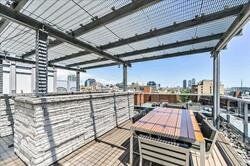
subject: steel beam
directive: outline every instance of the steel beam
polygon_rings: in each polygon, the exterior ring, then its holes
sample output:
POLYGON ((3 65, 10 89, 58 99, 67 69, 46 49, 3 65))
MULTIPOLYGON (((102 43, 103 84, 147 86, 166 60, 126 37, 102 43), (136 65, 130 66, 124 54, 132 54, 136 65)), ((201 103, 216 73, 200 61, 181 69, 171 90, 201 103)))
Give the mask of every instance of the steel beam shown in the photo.
POLYGON ((0 16, 5 17, 5 18, 18 23, 19 24, 23 25, 35 30, 40 29, 42 29, 48 32, 50 36, 54 37, 59 40, 70 44, 83 49, 94 53, 98 55, 115 61, 121 63, 125 63, 125 62, 116 57, 114 57, 111 55, 101 50, 82 41, 77 39, 70 35, 60 31, 48 25, 38 21, 32 18, 21 13, 17 12, 12 9, 0 4, 0 16))
MULTIPOLYGON (((49 43, 48 48, 56 46, 62 43, 61 41, 57 40, 51 41, 50 39, 49 43)), ((31 56, 35 54, 35 50, 31 50, 31 51, 26 53, 23 55, 22 56, 23 59, 27 57, 31 56)))
POLYGON ((90 66, 88 67, 84 67, 80 69, 87 71, 85 70, 92 69, 105 67, 116 66, 116 65, 120 67, 120 64, 119 64, 115 62, 111 63, 105 64, 90 66))
POLYGON ((82 62, 79 62, 67 65, 67 67, 74 66, 74 67, 77 66, 91 64, 104 61, 108 61, 107 60, 106 58, 99 58, 95 59, 82 62))
POLYGON ((219 129, 220 121, 219 123, 220 109, 220 56, 219 52, 216 52, 212 55, 213 59, 213 125, 218 129, 219 129))
POLYGON ((79 51, 81 52, 71 54, 66 56, 60 57, 49 61, 49 63, 55 63, 66 60, 71 59, 85 55, 92 53, 88 51, 79 51))
POLYGON ((207 52, 211 51, 213 47, 207 47, 209 48, 204 48, 191 50, 187 51, 180 52, 168 54, 165 54, 157 56, 147 57, 138 59, 130 60, 127 62, 132 63, 141 62, 155 60, 169 58, 181 56, 183 56, 195 54, 207 52))
POLYGON ((80 36, 94 29, 96 29, 102 26, 117 20, 124 17, 132 14, 142 9, 147 7, 160 1, 161 0, 132 0, 132 2, 131 3, 120 8, 116 10, 117 9, 112 10, 114 11, 100 18, 98 18, 92 22, 89 23, 77 29, 73 32, 75 36, 80 36))
POLYGON ((108 49, 116 47, 127 44, 144 40, 159 36, 168 34, 186 29, 199 25, 214 21, 220 19, 238 14, 242 9, 243 7, 243 5, 239 5, 231 8, 227 8, 221 11, 220 11, 206 15, 200 16, 193 19, 178 23, 174 23, 174 24, 167 27, 162 28, 153 30, 148 32, 124 39, 114 42, 101 46, 99 47, 102 49, 108 49))
MULTIPOLYGON (((172 33, 176 32, 193 27, 203 24, 220 19, 238 14, 243 8, 243 5, 239 5, 231 8, 224 9, 224 10, 194 18, 195 19, 193 19, 178 23, 173 23, 175 24, 159 29, 158 29, 148 32, 138 35, 128 38, 117 41, 104 45, 103 45, 98 48, 104 49, 102 50, 109 49, 127 44, 143 40, 149 39, 155 37, 172 33)), ((81 56, 79 53, 78 56, 81 56)), ((68 57, 68 55, 64 56, 67 57, 68 57)), ((87 54, 82 54, 85 55, 87 54)), ((71 58, 66 58, 69 59, 71 58)))
MULTIPOLYGON (((16 11, 20 11, 24 6, 27 2, 29 0, 17 0, 15 1, 14 1, 12 5, 10 7, 16 11)), ((9 20, 2 18, 0 24, 0 33, 7 27, 10 22, 9 20)))
POLYGON ((76 71, 85 72, 85 70, 74 68, 67 67, 59 65, 49 64, 50 67, 54 67, 55 68, 67 70, 76 71))
POLYGON ((123 91, 127 91, 127 66, 125 65, 123 65, 123 91))
MULTIPOLYGON (((134 63, 148 61, 162 59, 174 57, 181 56, 189 55, 194 54, 203 53, 207 52, 212 51, 213 47, 208 47, 210 48, 205 48, 192 50, 181 52, 174 53, 161 55, 157 56, 148 57, 144 58, 136 59, 127 61, 127 62, 132 63, 134 63)), ((112 66, 119 65, 118 63, 114 62, 115 63, 110 63, 106 64, 98 65, 87 67, 81 68, 82 70, 95 69, 93 68, 107 67, 112 66)))
POLYGON ((230 40, 236 35, 240 32, 244 25, 249 21, 250 15, 250 2, 248 2, 242 9, 234 21, 228 29, 226 33, 223 36, 214 49, 213 52, 218 52, 225 47, 230 40))
MULTIPOLYGON (((114 55, 120 58, 128 57, 141 54, 153 52, 163 50, 180 47, 188 45, 195 44, 203 42, 205 42, 213 40, 220 39, 223 35, 223 33, 218 33, 220 34, 215 34, 207 36, 191 39, 182 41, 178 41, 174 43, 167 44, 154 47, 138 50, 129 52, 116 55, 114 55)), ((79 62, 68 65, 66 66, 69 67, 73 67, 83 65, 92 64, 90 63, 95 63, 107 60, 109 59, 103 58, 98 58, 100 59, 88 60, 90 61, 79 62)), ((81 56, 81 54, 77 54, 76 52, 77 56, 81 56)), ((67 56, 66 56, 64 57, 69 57, 67 56)))
MULTIPOLYGON (((134 13, 142 9, 161 1, 162 0, 136 0, 118 9, 113 9, 113 12, 109 13, 105 15, 100 18, 97 18, 93 21, 85 25, 84 25, 73 31, 72 30, 72 34, 76 37, 78 37, 82 35, 100 27, 107 24, 115 21, 121 18, 125 17, 134 13)), ((50 42, 49 48, 51 48, 58 45, 64 43, 61 41, 55 40, 57 41, 52 42, 52 45, 50 42)), ((34 54, 36 52, 33 50, 21 56, 24 58, 28 57, 34 54)))
MULTIPOLYGON (((13 61, 23 63, 32 64, 36 64, 36 61, 35 61, 24 59, 13 57, 8 56, 0 55, 0 59, 5 60, 13 61)), ((86 72, 84 70, 73 68, 63 66, 51 64, 48 64, 49 67, 53 67, 61 69, 76 71, 86 72)))

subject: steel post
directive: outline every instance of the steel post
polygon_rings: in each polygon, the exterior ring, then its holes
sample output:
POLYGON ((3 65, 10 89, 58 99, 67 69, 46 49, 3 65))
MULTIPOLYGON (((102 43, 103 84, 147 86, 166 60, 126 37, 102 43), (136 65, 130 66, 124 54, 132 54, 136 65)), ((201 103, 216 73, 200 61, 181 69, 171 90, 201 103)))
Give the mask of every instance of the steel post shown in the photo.
POLYGON ((127 91, 127 66, 125 63, 123 66, 123 91, 127 91))
POLYGON ((31 93, 35 93, 36 91, 36 66, 33 66, 31 70, 31 93))
POLYGON ((214 126, 218 129, 219 128, 219 124, 220 106, 220 54, 217 52, 213 54, 213 122, 214 126))
POLYGON ((15 62, 11 62, 10 68, 9 83, 9 89, 10 87, 9 93, 12 94, 16 94, 16 66, 15 62))
POLYGON ((48 33, 45 31, 41 29, 38 29, 36 33, 36 73, 36 95, 46 95, 48 92, 48 33))
POLYGON ((227 123, 230 123, 230 100, 227 100, 227 123))
POLYGON ((248 103, 245 103, 244 106, 244 124, 243 122, 244 126, 244 138, 243 139, 245 143, 248 143, 248 103))
POLYGON ((57 71, 54 67, 53 78, 53 92, 57 92, 57 71))
POLYGON ((80 72, 78 70, 76 73, 76 91, 80 91, 80 72))
POLYGON ((0 94, 4 93, 3 92, 3 61, 4 60, 0 59, 0 94))
POLYGON ((242 105, 241 101, 238 101, 238 108, 237 112, 238 110, 237 114, 240 115, 242 111, 242 105))

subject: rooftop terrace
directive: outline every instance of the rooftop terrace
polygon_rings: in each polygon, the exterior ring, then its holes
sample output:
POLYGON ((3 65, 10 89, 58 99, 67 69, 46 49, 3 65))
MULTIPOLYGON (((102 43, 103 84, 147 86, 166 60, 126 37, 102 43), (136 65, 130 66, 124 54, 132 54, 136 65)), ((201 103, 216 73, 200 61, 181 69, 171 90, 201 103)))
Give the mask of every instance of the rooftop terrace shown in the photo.
MULTIPOLYGON (((103 165, 115 165, 120 166, 129 164, 129 148, 130 128, 132 122, 128 121, 118 127, 112 130, 100 137, 95 141, 93 141, 75 151, 57 162, 56 165, 60 165, 64 166, 69 165, 86 165, 90 166, 103 165)), ((14 154, 13 145, 13 136, 8 136, 0 139, 1 150, 0 151, 0 165, 13 166, 25 166, 21 159, 20 159, 14 154)), ((206 160, 206 166, 220 166, 226 165, 226 163, 217 147, 213 150, 213 155, 210 155, 206 160)), ((197 154, 192 154, 192 163, 191 165, 195 166, 199 166, 199 158, 197 154)), ((139 165, 138 146, 135 146, 135 151, 134 158, 135 156, 134 165, 139 165)), ((145 161, 142 165, 149 165, 149 161, 145 161)))
MULTIPOLYGON (((19 145, 18 146, 13 142, 19 142, 25 145, 24 140, 36 141, 35 137, 29 136, 33 129, 40 132, 35 134, 40 138, 37 143, 36 148, 40 148, 39 141, 44 143, 40 145, 46 145, 47 139, 53 142, 48 144, 51 147, 41 154, 49 154, 48 158, 53 158, 52 153, 56 156, 53 161, 54 165, 129 165, 131 126, 131 120, 126 120, 133 117, 132 121, 137 120, 139 115, 146 109, 152 110, 156 106, 158 107, 157 100, 153 106, 149 103, 141 107, 137 105, 135 110, 129 113, 127 109, 124 109, 124 106, 133 110, 133 102, 138 105, 138 99, 126 98, 122 97, 131 95, 126 93, 108 94, 103 93, 91 94, 87 94, 75 93, 69 99, 68 95, 58 95, 52 94, 47 97, 47 107, 48 115, 45 114, 44 121, 39 120, 39 105, 44 103, 40 99, 34 96, 30 98, 29 95, 25 96, 16 96, 16 109, 20 112, 13 115, 16 117, 12 123, 16 123, 14 127, 14 134, 18 134, 14 139, 10 126, 1 126, 1 131, 9 131, 3 136, 1 132, 0 145, 0 165, 25 165, 27 158, 22 156, 21 154, 29 153, 30 150, 40 154, 31 148, 27 149, 19 145), (91 107, 91 102, 93 106, 94 117, 89 116, 89 120, 84 120, 77 122, 77 116, 67 114, 69 117, 64 118, 62 110, 70 109, 75 114, 79 114, 80 118, 88 117, 88 103, 91 107), (22 107, 30 108, 29 104, 35 104, 36 110, 33 118, 37 121, 33 127, 31 120, 26 120, 20 121, 22 116, 26 116, 27 119, 32 118, 22 111, 24 111, 22 107), (59 152, 62 146, 72 139, 77 142, 70 143, 73 150, 69 150, 69 147, 64 149, 65 154, 63 156, 59 152), (73 132, 71 138, 67 133, 71 133, 71 129, 64 130, 60 131, 57 124, 64 126, 64 120, 70 122, 65 125, 71 126, 73 132), (116 109, 108 106, 108 102, 116 101, 116 109), (76 137, 73 134, 83 133, 85 139, 81 139, 80 135, 76 137), (38 126, 42 122, 44 125, 45 132, 38 126), (13 148, 27 150, 21 153, 13 148), (132 107, 128 107, 123 104, 128 99, 128 104, 132 107), (57 107, 62 109, 58 110, 61 115, 55 113, 57 107), (80 130, 79 126, 85 126, 85 130, 80 130), (110 100, 112 96, 116 96, 116 100, 110 100), (26 126, 27 129, 21 128, 21 124, 26 126), (80 115, 83 110, 86 114, 80 115), (86 106, 81 108, 81 104, 86 106), (142 107, 142 111, 137 109, 142 107), (26 130, 25 134, 21 130, 26 130), (61 141, 67 141, 62 144, 61 141), (79 145, 81 146, 74 146, 74 144, 79 145), (62 137, 58 137, 59 133, 62 137), (39 133, 44 135, 39 136, 39 133), (101 103, 102 107, 99 107, 101 103)), ((229 163, 237 163, 241 165, 245 165, 247 159, 241 159, 237 146, 233 145, 235 141, 231 139, 234 133, 236 138, 239 132, 243 133, 243 138, 245 130, 239 129, 235 133, 233 125, 232 126, 232 131, 227 130, 223 127, 220 128, 219 137, 216 138, 216 144, 212 151, 205 160, 206 166, 219 165, 226 165, 229 163), (229 159, 233 157, 234 159, 229 159)), ((190 165, 200 165, 200 157, 199 152, 191 151, 190 161, 190 165)), ((134 165, 139 165, 139 150, 137 138, 135 138, 133 146, 134 148, 134 165)), ((14 116, 9 112, 14 108, 11 106, 14 102, 10 101, 10 111, 2 110, 0 114, 2 117, 1 124, 6 124, 8 121, 3 121, 5 116, 14 116)), ((184 108, 187 106, 183 103, 168 103, 167 107, 174 108, 184 108)), ((202 105, 195 105, 188 108, 200 112, 202 109, 202 105)), ((220 115, 225 119, 221 119, 223 123, 228 121, 226 116, 229 112, 224 112, 220 115)), ((173 99, 173 95, 165 95, 164 99, 173 99)), ((144 165, 150 165, 150 161, 144 160, 144 165)), ((197 96, 192 95, 193 101, 197 101, 197 96)), ((234 116, 232 113, 231 124, 234 123, 234 116)), ((173 121, 174 117, 169 120, 173 121)), ((159 105, 164 107, 167 105, 159 105)), ((210 118, 211 114, 206 118, 210 118)), ((150 94, 153 95, 160 95, 158 94, 150 94)), ((33 144, 28 145, 33 147, 33 144)), ((2 102, 0 105, 4 105, 2 102)), ((31 109, 29 112, 32 113, 31 109)))
MULTIPOLYGON (((154 163, 165 165, 173 164, 186 165, 230 165, 246 165, 233 149, 230 143, 220 131, 222 122, 226 121, 226 128, 230 128, 230 101, 226 103, 226 119, 221 119, 221 97, 219 93, 220 73, 220 53, 234 36, 241 34, 243 26, 249 21, 250 13, 250 0, 227 0, 219 1, 199 0, 193 1, 177 0, 103 0, 97 1, 69 0, 65 1, 51 0, 0 0, 0 94, 3 94, 3 66, 9 67, 8 73, 9 83, 9 95, 0 96, 0 165, 20 165, 45 166, 55 163, 62 165, 135 165, 142 164, 142 158, 146 157, 148 161, 144 160, 143 165, 154 163), (148 109, 134 112, 134 106, 141 102, 141 97, 134 103, 134 94, 127 92, 127 70, 134 63, 194 54, 207 53, 212 54, 213 66, 213 96, 209 96, 208 100, 212 106, 212 117, 207 118, 199 112, 194 114, 189 107, 175 109, 171 108, 162 108, 162 112, 156 116, 151 116, 158 113, 156 109, 149 113, 148 109), (80 93, 80 73, 94 68, 123 65, 123 92, 111 93, 80 93), (76 93, 62 94, 48 94, 49 74, 53 72, 53 88, 55 93, 56 85, 56 68, 76 71, 76 93), (24 70, 30 70, 31 90, 32 94, 16 94, 18 85, 17 74, 25 75, 24 70), (149 131, 151 124, 165 129, 168 134, 158 135, 154 131, 146 132, 130 128, 130 121, 138 123, 149 131), (174 135, 176 129, 181 133, 174 135), (161 118, 169 116, 171 111, 171 118, 161 118), (135 153, 131 154, 133 148, 135 148, 135 153), (134 162, 128 162, 134 157, 134 162), (162 123, 154 123, 158 120, 162 123), (196 134, 200 135, 198 140, 196 134)), ((248 109, 249 101, 236 98, 238 114, 243 120, 243 129, 237 138, 243 138, 243 143, 237 140, 238 147, 248 147, 248 109)))

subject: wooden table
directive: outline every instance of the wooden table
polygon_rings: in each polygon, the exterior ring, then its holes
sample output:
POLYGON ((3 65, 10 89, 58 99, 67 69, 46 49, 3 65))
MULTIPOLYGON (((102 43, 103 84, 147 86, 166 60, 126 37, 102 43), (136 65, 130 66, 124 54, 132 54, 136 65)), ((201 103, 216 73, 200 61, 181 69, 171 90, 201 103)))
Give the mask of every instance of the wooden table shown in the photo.
POLYGON ((162 108, 156 108, 150 112, 131 126, 130 150, 130 163, 133 163, 133 138, 136 132, 141 132, 157 136, 169 138, 171 140, 175 140, 182 141, 188 143, 196 143, 200 144, 200 148, 201 154, 200 158, 201 160, 201 165, 205 165, 205 143, 204 138, 201 132, 198 124, 196 120, 192 111, 184 109, 162 108))

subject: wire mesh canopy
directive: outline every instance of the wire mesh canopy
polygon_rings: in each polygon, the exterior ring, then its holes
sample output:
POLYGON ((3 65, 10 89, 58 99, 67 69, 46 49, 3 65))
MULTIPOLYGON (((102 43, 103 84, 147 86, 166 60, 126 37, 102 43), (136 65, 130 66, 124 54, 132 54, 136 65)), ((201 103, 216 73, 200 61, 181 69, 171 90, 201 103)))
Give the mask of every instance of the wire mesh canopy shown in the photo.
MULTIPOLYGON (((0 0, 1 5, 9 8, 15 12, 17 16, 23 15, 64 34, 66 38, 61 38, 49 31, 49 43, 48 58, 50 66, 59 66, 71 69, 89 69, 115 65, 123 63, 129 64, 138 62, 200 53, 213 51, 226 36, 231 27, 241 15, 241 13, 249 4, 249 0, 159 0, 97 0, 99 1, 88 0, 0 0), (68 39, 74 39, 73 42, 66 39, 68 39), (73 43, 76 41, 77 45, 73 43)), ((10 18, 6 17, 7 14, 0 10, 0 53, 3 59, 13 54, 16 58, 11 59, 17 61, 30 63, 35 61, 36 35, 36 27, 26 26, 25 20, 14 21, 18 18, 10 18)))

